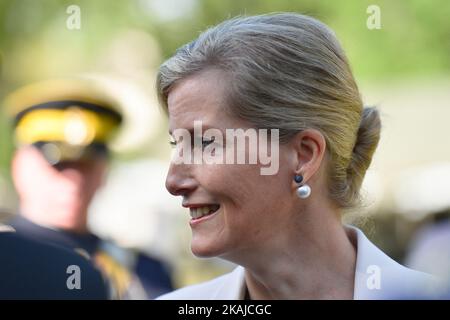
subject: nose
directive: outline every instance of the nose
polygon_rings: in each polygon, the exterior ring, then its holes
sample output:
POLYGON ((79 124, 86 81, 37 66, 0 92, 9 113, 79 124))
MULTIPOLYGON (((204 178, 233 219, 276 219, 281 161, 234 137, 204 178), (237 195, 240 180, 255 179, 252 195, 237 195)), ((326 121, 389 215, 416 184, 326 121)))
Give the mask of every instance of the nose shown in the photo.
POLYGON ((167 190, 173 195, 178 196, 184 196, 194 191, 197 187, 197 182, 192 176, 188 165, 182 164, 177 164, 171 163, 168 172, 165 185, 167 190))

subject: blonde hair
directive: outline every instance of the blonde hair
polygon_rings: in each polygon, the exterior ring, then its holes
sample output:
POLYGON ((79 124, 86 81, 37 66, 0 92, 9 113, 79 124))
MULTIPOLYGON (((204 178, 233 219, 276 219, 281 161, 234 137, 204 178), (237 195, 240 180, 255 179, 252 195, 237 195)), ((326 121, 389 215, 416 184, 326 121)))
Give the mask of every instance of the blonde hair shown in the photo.
POLYGON ((346 57, 332 30, 324 24, 310 17, 293 13, 276 13, 258 16, 240 17, 225 21, 205 31, 195 40, 183 46, 160 67, 157 80, 157 88, 160 100, 167 111, 167 97, 174 84, 190 76, 212 68, 221 70, 226 78, 227 94, 227 103, 232 114, 248 121, 258 128, 279 129, 281 142, 287 141, 301 130, 312 128, 319 130, 325 138, 330 160, 328 164, 329 179, 328 184, 329 196, 342 208, 351 208, 360 203, 359 190, 379 140, 381 124, 378 111, 374 108, 363 108, 362 101, 346 57))

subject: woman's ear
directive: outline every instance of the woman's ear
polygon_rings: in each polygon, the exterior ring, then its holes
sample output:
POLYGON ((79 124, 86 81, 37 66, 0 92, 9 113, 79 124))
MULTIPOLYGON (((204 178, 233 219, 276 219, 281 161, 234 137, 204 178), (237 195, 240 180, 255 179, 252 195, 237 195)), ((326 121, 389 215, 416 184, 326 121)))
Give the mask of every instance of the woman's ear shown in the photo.
POLYGON ((309 180, 317 171, 321 165, 325 155, 326 145, 326 141, 323 135, 318 130, 312 129, 306 129, 296 134, 292 140, 293 146, 296 152, 297 162, 296 172, 303 175, 304 181, 309 180))

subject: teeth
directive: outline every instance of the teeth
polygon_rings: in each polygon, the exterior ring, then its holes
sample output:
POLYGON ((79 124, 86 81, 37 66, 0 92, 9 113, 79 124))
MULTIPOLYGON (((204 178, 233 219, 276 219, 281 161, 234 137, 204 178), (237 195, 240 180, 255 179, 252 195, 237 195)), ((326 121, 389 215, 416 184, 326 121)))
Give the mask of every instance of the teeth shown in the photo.
POLYGON ((197 219, 208 214, 213 212, 217 210, 220 207, 217 205, 210 205, 212 206, 207 206, 196 208, 191 208, 190 210, 190 214, 193 219, 197 219))

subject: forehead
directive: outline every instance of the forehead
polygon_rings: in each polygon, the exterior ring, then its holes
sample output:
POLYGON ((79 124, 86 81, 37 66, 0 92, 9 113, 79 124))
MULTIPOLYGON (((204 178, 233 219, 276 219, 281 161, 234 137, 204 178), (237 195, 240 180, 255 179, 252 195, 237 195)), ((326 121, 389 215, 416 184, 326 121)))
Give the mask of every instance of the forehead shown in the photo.
POLYGON ((182 80, 173 87, 168 96, 169 128, 171 131, 176 128, 192 126, 194 120, 201 120, 205 122, 213 121, 218 118, 222 118, 226 116, 225 109, 226 104, 225 99, 226 78, 223 73, 217 70, 208 70, 182 80))

